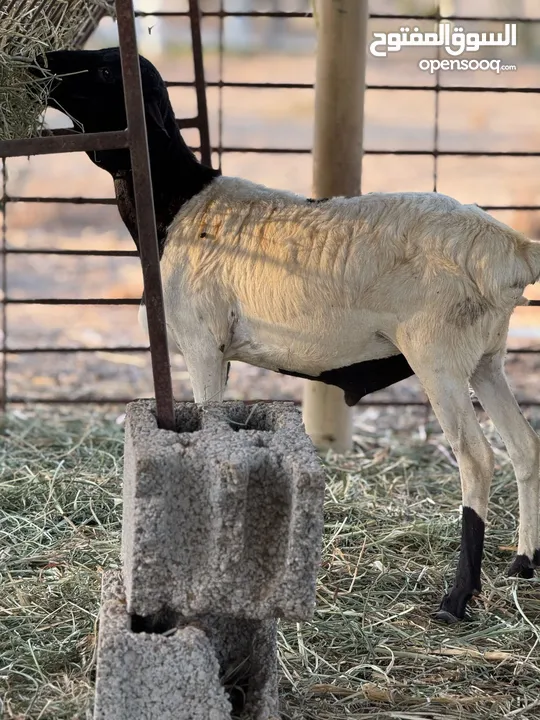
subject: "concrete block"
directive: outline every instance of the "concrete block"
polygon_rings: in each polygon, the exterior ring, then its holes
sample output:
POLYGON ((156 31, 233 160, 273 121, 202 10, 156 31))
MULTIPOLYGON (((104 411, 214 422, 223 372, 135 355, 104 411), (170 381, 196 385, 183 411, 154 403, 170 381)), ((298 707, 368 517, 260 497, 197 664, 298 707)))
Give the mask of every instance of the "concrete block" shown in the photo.
POLYGON ((210 615, 190 618, 171 612, 161 613, 151 618, 132 617, 128 615, 120 572, 111 572, 104 575, 99 631, 96 696, 94 720, 232 720, 278 720, 277 659, 277 622, 273 620, 251 620, 210 615))
POLYGON ((233 717, 248 720, 277 720, 278 716, 277 628, 277 620, 256 620, 208 615, 185 617, 177 613, 169 611, 144 618, 136 615, 136 625, 147 632, 169 633, 175 628, 197 628, 207 637, 219 662, 221 683, 225 688, 232 705, 233 717))
POLYGON ((135 633, 130 628, 131 619, 127 613, 125 599, 119 573, 109 573, 104 576, 100 620, 94 720, 231 720, 231 705, 225 691, 219 680, 219 663, 210 641, 202 630, 189 625, 168 636, 161 634, 135 633))
POLYGON ((314 609, 316 575, 320 558, 323 521, 324 474, 313 444, 304 431, 299 410, 292 403, 261 403, 250 406, 240 402, 212 403, 202 406, 181 402, 176 409, 177 432, 158 430, 152 401, 138 401, 128 405, 126 419, 123 531, 122 551, 128 612, 147 617, 168 609, 189 617, 208 614, 257 620, 280 617, 292 620, 309 620, 314 609))

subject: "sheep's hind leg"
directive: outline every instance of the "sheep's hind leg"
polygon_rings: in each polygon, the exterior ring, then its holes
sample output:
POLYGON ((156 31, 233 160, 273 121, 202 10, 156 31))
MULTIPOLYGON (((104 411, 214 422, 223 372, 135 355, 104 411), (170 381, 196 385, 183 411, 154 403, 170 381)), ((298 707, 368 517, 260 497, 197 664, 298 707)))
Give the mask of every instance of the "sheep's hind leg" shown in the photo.
POLYGON ((462 523, 461 546, 454 584, 449 593, 445 595, 435 617, 445 622, 452 623, 464 618, 467 604, 471 597, 481 591, 481 570, 487 509, 494 464, 493 452, 481 429, 470 398, 467 374, 450 371, 450 358, 436 352, 436 348, 431 348, 428 352, 408 353, 405 348, 404 353, 425 389, 435 413, 456 457, 460 471, 462 490, 462 523))
POLYGON ((534 567, 540 565, 539 520, 538 516, 540 485, 540 443, 538 437, 522 414, 505 377, 503 366, 503 353, 483 357, 471 380, 471 384, 479 400, 487 413, 491 418, 505 445, 513 465, 518 486, 520 523, 519 530, 518 552, 509 570, 509 575, 531 578, 534 574, 534 567))

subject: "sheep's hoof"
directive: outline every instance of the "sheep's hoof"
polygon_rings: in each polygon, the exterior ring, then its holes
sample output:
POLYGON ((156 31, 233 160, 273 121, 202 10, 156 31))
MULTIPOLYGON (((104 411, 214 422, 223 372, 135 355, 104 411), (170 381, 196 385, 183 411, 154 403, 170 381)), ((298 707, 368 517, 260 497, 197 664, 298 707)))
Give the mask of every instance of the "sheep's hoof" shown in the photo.
POLYGON ((433 614, 434 619, 438 621, 443 622, 447 624, 454 624, 460 622, 460 618, 457 617, 448 611, 440 609, 433 614))
POLYGON ((434 614, 435 619, 449 624, 453 624, 464 619, 466 614, 467 604, 475 591, 478 595, 481 589, 477 588, 466 592, 461 588, 457 587, 453 587, 451 591, 444 596, 439 608, 434 614))
POLYGON ((516 556, 509 569, 508 574, 509 577, 519 577, 525 579, 530 579, 534 577, 534 560, 529 559, 526 555, 522 554, 516 556))

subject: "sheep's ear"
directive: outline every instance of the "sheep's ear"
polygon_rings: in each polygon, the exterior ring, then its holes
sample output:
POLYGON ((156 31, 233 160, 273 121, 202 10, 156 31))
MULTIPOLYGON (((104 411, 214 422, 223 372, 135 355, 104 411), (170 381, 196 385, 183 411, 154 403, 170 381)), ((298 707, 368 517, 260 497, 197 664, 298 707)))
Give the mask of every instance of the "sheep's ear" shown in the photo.
POLYGON ((164 120, 159 107, 158 101, 153 99, 145 103, 145 107, 147 119, 151 119, 153 123, 153 129, 158 129, 161 131, 170 139, 169 133, 167 131, 165 127, 164 120))

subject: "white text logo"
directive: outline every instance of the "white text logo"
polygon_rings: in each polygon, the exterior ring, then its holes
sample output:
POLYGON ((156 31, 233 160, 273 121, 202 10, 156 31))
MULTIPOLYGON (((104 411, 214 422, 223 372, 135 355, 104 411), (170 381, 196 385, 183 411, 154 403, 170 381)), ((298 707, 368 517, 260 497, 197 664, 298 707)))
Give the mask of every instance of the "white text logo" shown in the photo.
POLYGON ((420 32, 418 27, 414 27, 412 34, 409 27, 402 27, 399 32, 390 33, 376 32, 372 33, 374 38, 370 45, 370 51, 372 55, 379 57, 386 57, 388 52, 398 52, 404 47, 433 47, 442 46, 448 55, 459 56, 465 51, 476 52, 482 47, 500 47, 517 45, 517 28, 516 24, 505 23, 503 32, 491 33, 464 32, 462 27, 454 27, 451 33, 451 23, 442 21, 438 26, 438 32, 420 32))

